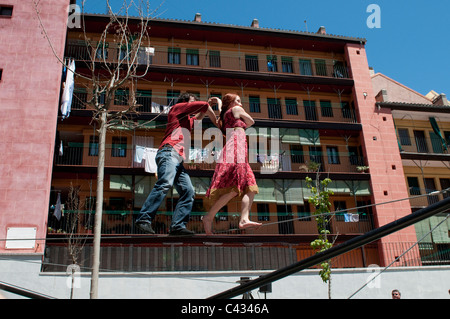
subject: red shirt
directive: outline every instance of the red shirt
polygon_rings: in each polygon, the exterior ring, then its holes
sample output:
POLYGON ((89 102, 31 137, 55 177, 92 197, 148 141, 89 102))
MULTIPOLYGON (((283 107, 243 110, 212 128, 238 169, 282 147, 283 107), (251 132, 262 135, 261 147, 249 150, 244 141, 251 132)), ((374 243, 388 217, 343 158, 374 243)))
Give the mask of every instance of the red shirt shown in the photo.
POLYGON ((168 114, 168 121, 164 137, 160 145, 160 149, 163 145, 167 144, 171 145, 183 158, 185 158, 184 147, 184 138, 182 133, 184 129, 190 133, 193 128, 193 125, 195 118, 190 116, 200 112, 205 113, 207 110, 209 105, 207 102, 199 101, 194 102, 186 102, 175 104, 170 110, 168 114))

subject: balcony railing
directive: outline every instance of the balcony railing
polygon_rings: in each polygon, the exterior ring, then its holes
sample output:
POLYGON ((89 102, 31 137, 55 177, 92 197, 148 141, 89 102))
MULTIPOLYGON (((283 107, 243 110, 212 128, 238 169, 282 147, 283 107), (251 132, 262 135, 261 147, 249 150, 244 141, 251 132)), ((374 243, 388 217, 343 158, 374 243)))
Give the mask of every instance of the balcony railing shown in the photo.
POLYGON ((450 149, 449 141, 443 140, 437 136, 433 138, 421 137, 417 137, 411 138, 408 136, 398 136, 398 141, 401 152, 412 153, 437 154, 441 154, 445 155, 450 154, 450 149))
MULTIPOLYGON (((347 66, 343 60, 323 59, 301 56, 276 56, 271 54, 255 53, 248 53, 236 51, 218 51, 202 49, 194 49, 173 47, 155 46, 155 52, 154 56, 146 56, 144 47, 138 56, 138 63, 144 65, 148 63, 152 66, 164 66, 172 68, 185 67, 201 69, 207 69, 224 70, 244 72, 254 72, 270 74, 297 75, 317 77, 339 78, 346 79, 350 78, 347 66)), ((90 62, 93 59, 98 62, 105 61, 108 63, 117 63, 123 56, 123 51, 118 47, 111 44, 106 47, 88 49, 85 44, 78 42, 70 42, 66 50, 66 57, 70 57, 80 61, 86 61, 90 62)))
MULTIPOLYGON (((250 115, 256 119, 279 119, 303 121, 322 122, 357 123, 357 119, 355 111, 348 102, 339 103, 320 100, 284 99, 277 99, 277 103, 270 103, 263 100, 252 98, 243 99, 243 106, 250 115)), ((136 111, 143 114, 149 113, 154 114, 167 113, 172 105, 176 103, 176 98, 164 96, 164 94, 150 91, 142 91, 138 90, 136 93, 136 99, 138 106, 136 111)), ((86 103, 93 96, 84 90, 75 88, 72 109, 77 110, 87 110, 94 108, 86 103)), ((128 95, 120 95, 121 100, 127 105, 128 95)), ((120 110, 124 106, 118 105, 114 105, 112 110, 120 110)), ((205 96, 203 99, 208 100, 205 96)), ((119 99, 114 100, 119 102, 119 99)))
MULTIPOLYGON (((258 212, 252 218, 264 224, 259 230, 239 230, 238 226, 239 220, 239 212, 231 212, 225 213, 218 213, 213 223, 214 233, 222 235, 249 234, 266 235, 292 234, 301 235, 317 235, 317 225, 314 217, 309 213, 302 212, 301 215, 286 212, 280 213, 258 212)), ((59 221, 55 218, 51 217, 48 223, 48 234, 62 234, 92 234, 95 212, 91 211, 80 210, 78 211, 65 211, 63 216, 59 221)), ((102 234, 143 234, 134 224, 140 211, 117 211, 105 210, 102 215, 102 234)), ((329 229, 332 234, 361 234, 373 229, 372 217, 366 210, 360 210, 358 221, 352 221, 345 217, 347 213, 339 212, 330 219, 329 229)), ((153 222, 153 227, 156 233, 161 235, 168 234, 172 216, 172 212, 160 211, 153 222)), ((192 212, 188 228, 199 234, 204 234, 204 229, 202 219, 206 212, 192 212)))
MULTIPOLYGON (((266 174, 272 174, 278 172, 301 172, 303 173, 314 172, 318 169, 320 172, 341 173, 362 173, 360 168, 364 166, 364 158, 360 156, 350 155, 346 152, 334 153, 327 153, 326 145, 318 146, 312 151, 305 145, 301 151, 292 150, 290 155, 260 156, 254 154, 254 158, 249 159, 250 166, 256 172, 260 172, 266 174)), ((62 152, 55 152, 54 161, 57 166, 72 166, 95 167, 98 165, 98 143, 89 144, 73 142, 63 142, 62 152)), ((135 160, 135 149, 132 145, 122 144, 107 144, 105 148, 105 167, 136 168, 144 168, 144 162, 138 163, 135 160)), ((214 170, 217 162, 209 163, 205 160, 191 159, 192 160, 184 163, 186 169, 193 170, 214 170)))
MULTIPOLYGON (((313 251, 308 243, 291 244, 282 242, 272 243, 238 244, 234 242, 230 245, 225 242, 217 243, 205 243, 201 245, 193 245, 178 243, 165 243, 161 245, 144 246, 122 245, 112 245, 101 247, 102 272, 194 271, 220 271, 271 270, 283 268, 313 255, 313 251)), ((450 250, 437 249, 435 245, 418 243, 419 249, 407 250, 417 243, 409 242, 399 242, 397 243, 369 244, 331 259, 332 268, 357 268, 380 264, 379 255, 379 249, 387 252, 386 260, 390 263, 390 267, 420 266, 425 265, 450 265, 450 250), (399 252, 405 252, 404 256, 397 260, 399 252)), ((43 267, 43 272, 66 272, 67 268, 72 262, 66 246, 54 244, 50 240, 46 246, 43 267)), ((80 271, 85 272, 91 271, 93 246, 89 244, 84 244, 80 254, 80 271)), ((320 268, 319 264, 311 268, 320 268)))

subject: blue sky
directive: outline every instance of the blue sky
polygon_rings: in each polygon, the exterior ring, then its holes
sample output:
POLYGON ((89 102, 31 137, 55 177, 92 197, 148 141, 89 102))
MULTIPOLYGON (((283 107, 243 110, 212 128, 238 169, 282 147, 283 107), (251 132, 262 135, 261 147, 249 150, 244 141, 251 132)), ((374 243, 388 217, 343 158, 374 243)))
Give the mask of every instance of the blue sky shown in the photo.
MULTIPOLYGON (((367 40, 366 48, 369 65, 374 69, 424 95, 433 90, 439 93, 445 93, 450 100, 450 0, 347 0, 343 1, 327 0, 306 1, 302 0, 280 0, 276 1, 260 0, 150 0, 152 10, 160 6, 156 14, 157 18, 188 20, 192 20, 197 12, 202 13, 202 21, 243 26, 249 26, 254 18, 258 18, 261 28, 316 32, 320 26, 325 26, 328 34, 363 38, 367 40), (371 3, 379 6, 380 28, 369 28, 366 21, 375 11, 366 12, 371 3)), ((86 0, 85 11, 104 14, 106 6, 104 0, 86 0)), ((111 0, 113 7, 118 9, 123 0, 111 0)))

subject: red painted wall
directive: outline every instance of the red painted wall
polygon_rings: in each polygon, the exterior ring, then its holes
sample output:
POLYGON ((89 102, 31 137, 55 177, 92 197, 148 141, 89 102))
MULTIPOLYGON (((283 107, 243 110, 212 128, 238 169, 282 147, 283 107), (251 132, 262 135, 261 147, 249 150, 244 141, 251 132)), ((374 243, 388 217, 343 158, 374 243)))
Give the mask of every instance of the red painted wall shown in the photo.
MULTIPOLYGON (((368 164, 371 176, 371 183, 373 195, 373 204, 379 204, 409 197, 406 184, 391 111, 387 109, 379 109, 375 107, 375 99, 365 50, 362 45, 348 44, 346 48, 347 59, 355 82, 354 89, 355 104, 360 121, 363 127, 363 148, 368 164)), ((408 199, 394 203, 375 206, 373 210, 374 214, 376 227, 382 226, 407 215, 412 213, 408 199)), ((401 242, 413 242, 417 241, 414 226, 412 226, 381 239, 381 244, 387 244, 401 242)), ((393 260, 386 260, 386 253, 381 251, 381 259, 386 265, 393 260)), ((399 256, 404 251, 400 251, 392 255, 399 256)), ((382 245, 386 249, 388 245, 382 245)))
MULTIPOLYGON (((60 89, 62 67, 54 55, 49 44, 43 35, 31 0, 1 0, 1 5, 13 5, 13 13, 11 18, 0 17, 0 69, 4 69, 0 86, 0 228, 0 238, 6 239, 8 227, 37 227, 36 238, 45 238, 49 202, 52 165, 60 89)), ((67 13, 69 0, 46 0, 40 2, 41 18, 51 41, 58 56, 63 56, 67 25, 67 13)), ((0 253, 43 253, 45 240, 38 241, 34 249, 21 250, 13 249, 5 249, 5 240, 0 243, 0 253)))

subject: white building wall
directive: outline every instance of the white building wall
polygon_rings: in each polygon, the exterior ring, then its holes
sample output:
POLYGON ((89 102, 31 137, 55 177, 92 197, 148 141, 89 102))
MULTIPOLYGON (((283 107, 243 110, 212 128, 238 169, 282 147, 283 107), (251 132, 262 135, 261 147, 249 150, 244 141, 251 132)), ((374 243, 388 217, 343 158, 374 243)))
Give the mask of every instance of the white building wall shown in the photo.
MULTIPOLYGON (((99 298, 104 299, 204 299, 236 286, 240 277, 248 277, 254 279, 271 271, 261 272, 207 272, 109 273, 101 273, 99 283, 99 298)), ((380 274, 377 278, 355 295, 352 299, 390 299, 392 289, 399 289, 402 294, 402 299, 449 299, 450 277, 450 266, 434 266, 432 267, 398 267, 390 268, 380 274)), ((68 299, 70 295, 70 275, 63 273, 40 273, 42 256, 14 256, 0 255, 0 281, 21 287, 60 299, 68 299)), ((320 278, 317 270, 305 270, 272 283, 272 293, 267 293, 267 299, 328 299, 328 285, 323 283, 320 278)), ((351 269, 332 269, 331 294, 332 299, 347 299, 358 290, 373 276, 380 272, 381 268, 355 268, 351 269)), ((76 273, 74 299, 88 299, 90 290, 90 273, 76 273)), ((255 299, 262 299, 266 297, 256 289, 251 292, 255 299)), ((2 292, 8 298, 20 298, 20 296, 2 292)))

